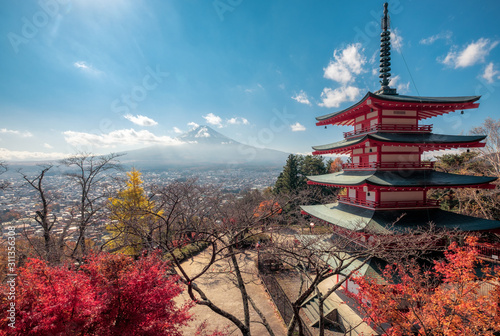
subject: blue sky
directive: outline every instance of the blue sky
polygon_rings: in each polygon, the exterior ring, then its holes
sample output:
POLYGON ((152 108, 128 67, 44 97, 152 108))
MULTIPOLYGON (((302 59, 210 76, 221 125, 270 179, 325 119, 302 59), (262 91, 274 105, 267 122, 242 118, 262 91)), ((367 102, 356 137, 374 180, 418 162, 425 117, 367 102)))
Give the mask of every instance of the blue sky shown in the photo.
MULTIPOLYGON (((223 134, 243 143, 297 153, 309 153, 312 146, 340 140, 345 127, 315 127, 315 117, 348 107, 369 92, 379 90, 378 65, 379 35, 383 1, 329 1, 209 0, 134 1, 130 0, 57 0, 23 1, 3 1, 0 16, 0 160, 24 160, 56 158, 81 151, 99 154, 139 148, 159 144, 178 145, 176 137, 196 125, 208 124, 223 134)), ((464 134, 488 117, 500 118, 500 25, 498 21, 500 2, 495 0, 475 1, 400 1, 389 1, 393 47, 392 54, 392 85, 401 94, 429 96, 459 96, 482 95, 479 109, 428 119, 423 124, 434 124, 434 133, 464 134)))

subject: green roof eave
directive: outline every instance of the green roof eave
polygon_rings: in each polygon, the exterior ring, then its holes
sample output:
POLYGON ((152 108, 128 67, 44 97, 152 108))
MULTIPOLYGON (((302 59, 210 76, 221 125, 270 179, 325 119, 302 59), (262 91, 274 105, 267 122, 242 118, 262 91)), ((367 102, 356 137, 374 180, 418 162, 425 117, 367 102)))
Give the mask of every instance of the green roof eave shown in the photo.
POLYGON ((388 222, 391 223, 400 218, 393 227, 394 232, 423 228, 425 224, 433 223, 436 228, 451 230, 457 229, 462 231, 473 232, 496 230, 500 230, 500 221, 484 219, 455 213, 438 209, 429 209, 424 211, 420 210, 379 211, 375 212, 372 218, 372 222, 378 225, 383 225, 388 222))
POLYGON ((311 176, 306 177, 311 181, 322 184, 337 186, 353 186, 367 184, 383 187, 416 187, 420 188, 431 187, 446 187, 473 186, 490 183, 496 180, 497 177, 461 175, 434 171, 418 170, 372 171, 357 171, 353 170, 321 175, 311 176))
POLYGON ((344 267, 342 273, 347 274, 356 269, 357 269, 357 276, 362 276, 369 275, 375 278, 382 276, 381 268, 372 262, 376 261, 379 265, 381 262, 385 265, 380 259, 369 257, 367 259, 361 258, 357 258, 351 254, 345 251, 341 252, 336 248, 334 238, 331 234, 321 235, 308 235, 298 234, 294 236, 301 244, 307 248, 325 252, 319 257, 333 268, 344 267), (328 253, 328 251, 336 251, 333 253, 328 253))
POLYGON ((486 137, 486 135, 450 135, 427 133, 420 134, 402 133, 390 133, 381 132, 377 133, 371 134, 366 135, 371 139, 384 142, 397 142, 425 144, 432 144, 465 143, 478 142, 484 140, 486 137))
POLYGON ((324 184, 341 185, 351 186, 363 184, 369 178, 375 174, 376 170, 366 171, 354 171, 343 171, 334 173, 326 174, 321 175, 307 176, 307 179, 311 181, 324 184))
POLYGON ((369 92, 371 97, 375 97, 386 101, 397 102, 408 102, 412 103, 433 104, 453 104, 470 103, 479 100, 481 96, 467 96, 445 97, 432 97, 418 96, 396 95, 386 95, 382 94, 378 95, 369 92))
POLYGON ((466 144, 479 142, 485 139, 487 135, 448 135, 428 133, 421 134, 403 133, 395 133, 377 132, 379 133, 366 134, 366 135, 351 139, 345 139, 334 143, 316 146, 311 147, 316 151, 325 151, 345 148, 362 143, 367 139, 387 143, 422 144, 420 145, 433 144, 466 144))
POLYGON ((362 104, 366 99, 370 97, 370 95, 374 95, 370 92, 368 92, 359 102, 343 110, 335 112, 325 115, 317 117, 316 118, 317 121, 322 121, 330 118, 334 116, 339 115, 352 109, 362 104))
POLYGON ((302 210, 308 214, 318 219, 352 231, 361 231, 378 234, 401 233, 420 228, 425 228, 432 222, 436 228, 451 230, 456 229, 469 232, 490 231, 500 232, 500 221, 483 219, 459 214, 438 209, 404 210, 372 210, 358 207, 342 203, 333 203, 322 205, 301 206, 302 210))
POLYGON ((312 146, 312 148, 316 151, 323 151, 327 150, 338 149, 347 147, 358 144, 362 142, 366 139, 366 136, 362 137, 347 140, 345 139, 334 143, 323 145, 316 146, 312 146))
MULTIPOLYGON (((334 224, 345 229, 353 231, 365 231, 373 216, 374 210, 357 207, 355 207, 341 203, 330 203, 332 204, 301 206, 302 210, 312 216, 323 221, 334 224)), ((382 234, 387 234, 392 232, 380 226, 374 227, 370 226, 370 231, 382 234)))

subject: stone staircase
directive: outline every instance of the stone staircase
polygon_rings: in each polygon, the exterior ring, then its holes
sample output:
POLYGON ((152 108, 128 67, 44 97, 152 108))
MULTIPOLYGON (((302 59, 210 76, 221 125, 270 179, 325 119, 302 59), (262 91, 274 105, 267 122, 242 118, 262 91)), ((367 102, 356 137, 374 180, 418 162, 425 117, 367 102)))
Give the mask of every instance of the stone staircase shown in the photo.
MULTIPOLYGON (((317 296, 313 296, 308 299, 302 305, 303 310, 308 318, 311 322, 309 327, 318 327, 319 323, 319 300, 317 296)), ((323 313, 326 319, 333 322, 337 323, 337 310, 334 306, 333 302, 327 298, 323 304, 323 313)))

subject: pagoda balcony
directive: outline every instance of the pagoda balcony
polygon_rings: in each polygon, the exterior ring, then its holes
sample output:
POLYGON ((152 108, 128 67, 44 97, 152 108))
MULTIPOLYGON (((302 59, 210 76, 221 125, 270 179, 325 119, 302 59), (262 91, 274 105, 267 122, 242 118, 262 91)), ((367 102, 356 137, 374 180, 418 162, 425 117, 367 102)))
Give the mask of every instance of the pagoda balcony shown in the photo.
POLYGON ((350 197, 344 196, 339 196, 337 200, 341 203, 372 209, 380 209, 384 210, 395 209, 401 209, 424 208, 434 208, 439 207, 439 201, 435 200, 415 201, 385 201, 379 202, 367 200, 362 200, 350 197))
POLYGON ((363 170, 386 169, 388 170, 393 169, 420 169, 418 170, 433 169, 434 167, 434 162, 383 162, 385 163, 377 162, 369 162, 365 163, 350 163, 342 164, 342 170, 363 170))
POLYGON ((407 132, 428 133, 432 131, 432 125, 413 125, 391 124, 377 124, 369 127, 363 128, 356 130, 348 132, 344 132, 344 138, 349 138, 365 134, 373 133, 378 132, 394 132, 398 133, 407 132))
POLYGON ((479 257, 486 258, 498 262, 500 257, 500 244, 482 243, 476 243, 478 244, 474 247, 478 250, 479 257))

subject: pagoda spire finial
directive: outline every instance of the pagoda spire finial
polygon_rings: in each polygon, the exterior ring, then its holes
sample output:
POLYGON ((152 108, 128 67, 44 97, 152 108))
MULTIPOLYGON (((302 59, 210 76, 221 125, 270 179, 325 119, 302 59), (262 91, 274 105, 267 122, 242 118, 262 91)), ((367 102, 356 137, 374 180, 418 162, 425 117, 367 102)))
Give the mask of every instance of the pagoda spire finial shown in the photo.
POLYGON ((388 13, 388 5, 387 1, 384 5, 384 9, 381 24, 382 31, 381 35, 380 54, 380 73, 379 78, 381 78, 381 89, 375 93, 380 94, 397 94, 395 89, 390 89, 389 84, 391 75, 390 60, 391 60, 390 53, 391 46, 390 39, 390 19, 388 13))

